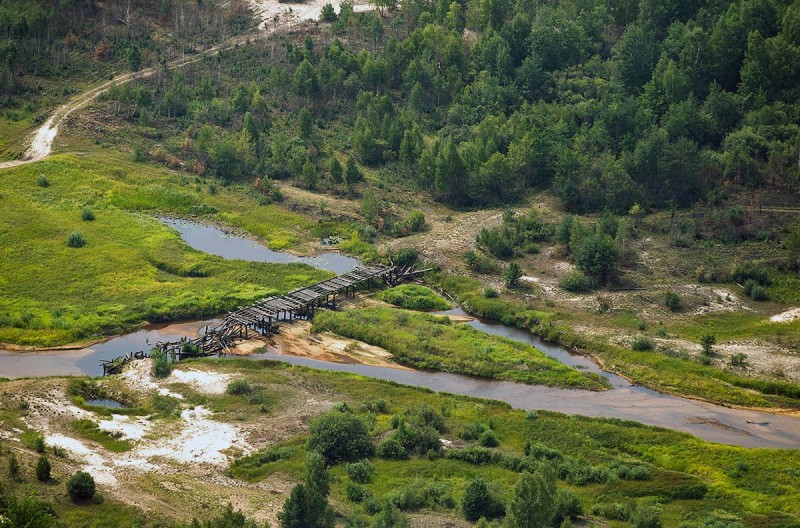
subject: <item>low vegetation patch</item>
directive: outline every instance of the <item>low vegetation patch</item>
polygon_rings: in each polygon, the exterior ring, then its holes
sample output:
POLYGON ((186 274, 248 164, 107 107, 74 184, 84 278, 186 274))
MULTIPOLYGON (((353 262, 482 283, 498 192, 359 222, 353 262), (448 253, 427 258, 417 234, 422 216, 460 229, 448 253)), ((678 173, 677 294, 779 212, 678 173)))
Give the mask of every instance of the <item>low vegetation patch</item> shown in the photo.
POLYGON ((125 452, 133 448, 130 442, 120 439, 114 435, 100 429, 98 425, 94 421, 87 419, 79 419, 72 422, 73 429, 82 437, 100 444, 106 449, 113 452, 125 452))
POLYGON ((394 354, 398 362, 418 367, 528 383, 599 390, 605 387, 604 383, 594 375, 580 372, 557 361, 528 345, 482 332, 465 325, 454 324, 447 318, 381 307, 375 307, 341 312, 322 312, 315 317, 314 326, 315 331, 327 330, 349 338, 356 339, 385 348, 394 354))
POLYGON ((446 310, 452 307, 447 301, 432 290, 424 286, 413 284, 403 284, 380 292, 377 297, 381 300, 399 307, 412 310, 446 310))

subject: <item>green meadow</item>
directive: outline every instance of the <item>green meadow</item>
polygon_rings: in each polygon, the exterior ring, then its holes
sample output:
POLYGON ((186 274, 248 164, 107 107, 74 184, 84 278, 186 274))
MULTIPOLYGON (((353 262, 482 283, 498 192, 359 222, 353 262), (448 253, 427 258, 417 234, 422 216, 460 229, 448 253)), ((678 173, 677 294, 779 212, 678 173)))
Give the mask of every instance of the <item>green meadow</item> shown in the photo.
POLYGON ((308 220, 275 205, 258 205, 257 199, 241 189, 221 187, 155 167, 132 164, 119 153, 109 152, 87 158, 79 155, 54 155, 44 161, 0 172, 0 267, 0 343, 37 346, 54 346, 119 333, 145 322, 161 322, 216 314, 266 295, 282 292, 328 277, 332 274, 299 264, 284 265, 230 261, 190 249, 175 232, 153 217, 158 214, 191 215, 210 222, 223 221, 248 230, 276 248, 298 247, 312 239, 316 226, 308 220), (69 247, 73 233, 78 233, 83 247, 69 247), (88 208, 95 220, 84 220, 88 208))
POLYGON ((468 326, 451 322, 448 318, 386 307, 374 307, 334 312, 322 312, 314 318, 314 331, 327 331, 382 347, 392 353, 397 362, 419 368, 466 374, 490 378, 516 381, 533 384, 601 390, 605 387, 603 380, 594 374, 580 372, 549 357, 530 345, 482 332, 468 326))

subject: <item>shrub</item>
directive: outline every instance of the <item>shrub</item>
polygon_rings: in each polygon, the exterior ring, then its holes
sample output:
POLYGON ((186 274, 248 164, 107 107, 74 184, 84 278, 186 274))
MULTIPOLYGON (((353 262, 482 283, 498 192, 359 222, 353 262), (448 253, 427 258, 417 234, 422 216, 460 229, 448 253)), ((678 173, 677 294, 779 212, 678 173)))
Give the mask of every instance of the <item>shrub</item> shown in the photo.
POLYGON ((47 456, 42 454, 37 461, 35 468, 35 473, 38 480, 42 482, 46 482, 50 480, 51 476, 51 465, 47 456))
POLYGON ((767 288, 761 285, 756 285, 752 287, 750 295, 751 298, 756 301, 766 301, 770 299, 767 288))
POLYGON ((39 186, 44 188, 49 187, 50 183, 46 175, 42 174, 39 174, 37 181, 37 182, 39 186))
POLYGON ((347 482, 345 486, 345 494, 348 500, 352 502, 362 502, 367 495, 367 491, 361 486, 353 482, 347 482))
POLYGON ((67 481, 66 486, 67 491, 71 499, 75 502, 90 500, 94 497, 96 489, 93 477, 88 473, 84 471, 78 471, 67 481))
POLYGON ((729 363, 731 367, 739 368, 743 368, 748 365, 747 360, 746 354, 742 353, 736 353, 731 356, 729 363))
POLYGON ((8 461, 8 474, 11 479, 15 480, 19 477, 20 473, 20 466, 16 456, 15 452, 11 452, 8 461))
MULTIPOLYGON (((327 22, 334 22, 337 18, 335 10, 331 3, 326 3, 322 8, 320 15, 320 19, 327 22)), ((341 173, 341 165, 338 171, 341 173)), ((340 174, 338 179, 341 179, 341 174, 340 174)))
POLYGON ((170 363, 166 353, 162 352, 160 349, 154 348, 151 353, 151 356, 153 360, 152 375, 157 378, 166 378, 171 373, 171 363, 170 363))
POLYGON ((579 517, 583 514, 582 506, 577 495, 569 489, 559 488, 556 492, 555 503, 556 501, 556 508, 555 523, 558 524, 566 520, 573 519, 579 517))
POLYGON ((312 423, 308 443, 308 449, 317 451, 322 454, 329 463, 334 463, 342 461, 351 461, 369 457, 374 453, 374 445, 364 422, 352 413, 334 410, 320 417, 312 423))
POLYGON ((412 233, 421 231, 425 228, 426 220, 424 214, 420 211, 414 211, 406 218, 405 223, 405 227, 412 233))
POLYGON ((470 269, 475 272, 483 274, 494 274, 499 272, 499 266, 497 261, 474 251, 468 251, 465 256, 465 260, 470 269))
POLYGON ((95 216, 93 211, 90 207, 86 206, 82 209, 81 217, 83 221, 93 221, 95 220, 95 216))
POLYGON ((500 295, 499 294, 495 289, 488 287, 487 286, 484 290, 484 297, 489 298, 496 298, 500 295))
POLYGON ((248 394, 252 392, 252 388, 246 380, 238 379, 240 380, 235 380, 228 384, 226 392, 231 395, 243 395, 248 394))
POLYGON ((407 451, 400 442, 393 438, 387 438, 378 447, 377 453, 381 458, 393 460, 402 460, 407 459, 409 455, 407 451))
POLYGON ((757 284, 764 286, 769 286, 770 282, 768 270, 759 264, 748 261, 749 262, 738 263, 732 274, 733 280, 739 284, 743 284, 750 280, 757 284))
POLYGON ((481 446, 486 447, 496 447, 499 445, 499 441, 496 435, 493 430, 490 429, 485 431, 480 435, 479 442, 481 446))
POLYGON ((478 420, 475 420, 473 423, 461 429, 458 434, 459 438, 468 441, 477 440, 487 430, 487 426, 478 420))
POLYGON ((682 301, 679 295, 675 292, 670 291, 665 294, 665 304, 671 311, 676 312, 681 310, 683 305, 682 301))
POLYGON ((86 246, 87 242, 83 234, 79 231, 75 231, 70 234, 68 238, 67 245, 72 248, 80 248, 86 246))
POLYGON ((397 266, 406 267, 412 266, 418 262, 419 256, 417 250, 411 247, 407 247, 398 251, 394 256, 392 260, 397 266))
POLYGON ((713 347, 716 343, 716 339, 715 335, 711 334, 706 334, 701 337, 700 343, 703 349, 703 353, 707 356, 711 356, 713 352, 713 347))
POLYGON ((467 486, 461 506, 462 513, 467 520, 474 521, 482 517, 494 517, 498 511, 497 502, 491 495, 486 484, 481 478, 477 478, 467 486))
POLYGON ((662 524, 659 515, 659 511, 657 508, 650 506, 639 506, 632 512, 630 520, 633 527, 636 528, 661 528, 662 524))
POLYGON ((417 310, 447 310, 452 306, 447 301, 432 290, 424 286, 413 284, 403 284, 384 291, 379 294, 378 298, 393 305, 408 309, 417 310))
POLYGON ((374 467, 369 460, 365 459, 358 462, 348 464, 347 469, 347 473, 350 479, 357 483, 366 484, 370 482, 375 471, 374 467))
POLYGON ((504 278, 505 282, 508 287, 514 287, 518 285, 518 282, 523 275, 523 272, 520 266, 515 262, 511 262, 506 269, 504 273, 504 278))
POLYGON ((632 345, 632 350, 637 351, 650 351, 654 349, 653 344, 651 340, 646 337, 642 336, 638 336, 633 340, 632 345))
POLYGON ((568 291, 575 293, 585 292, 591 290, 592 285, 588 277, 584 273, 577 269, 573 269, 566 273, 559 283, 560 287, 568 291))

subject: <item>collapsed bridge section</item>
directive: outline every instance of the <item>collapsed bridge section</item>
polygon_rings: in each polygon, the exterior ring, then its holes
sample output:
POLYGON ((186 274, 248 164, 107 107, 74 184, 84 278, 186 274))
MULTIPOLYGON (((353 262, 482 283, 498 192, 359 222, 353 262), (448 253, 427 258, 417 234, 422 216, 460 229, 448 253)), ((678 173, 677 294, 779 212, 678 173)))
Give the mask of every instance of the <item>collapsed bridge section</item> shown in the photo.
POLYGON ((175 342, 160 342, 156 345, 160 351, 177 360, 189 357, 207 356, 229 352, 234 345, 234 339, 247 339, 252 332, 266 337, 277 332, 279 322, 292 321, 298 319, 307 320, 313 318, 316 311, 321 308, 335 309, 338 296, 353 297, 358 288, 370 287, 376 284, 394 285, 427 271, 391 265, 361 266, 352 271, 279 296, 270 296, 230 312, 224 318, 216 327, 211 328, 207 327, 200 337, 193 339, 185 338, 175 342))

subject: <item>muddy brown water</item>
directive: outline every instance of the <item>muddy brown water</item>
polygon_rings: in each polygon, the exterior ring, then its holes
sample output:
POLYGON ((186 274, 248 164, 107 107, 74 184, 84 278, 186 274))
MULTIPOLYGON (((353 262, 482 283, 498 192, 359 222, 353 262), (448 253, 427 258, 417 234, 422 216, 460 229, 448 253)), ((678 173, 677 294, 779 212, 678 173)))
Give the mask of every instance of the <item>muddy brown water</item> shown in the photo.
MULTIPOLYGON (((548 343, 525 331, 486 321, 476 320, 467 323, 480 330, 529 344, 561 362, 589 372, 595 372, 608 380, 612 389, 600 392, 557 388, 478 378, 451 373, 405 370, 367 365, 334 363, 280 354, 278 349, 247 357, 256 360, 274 360, 330 371, 348 372, 436 391, 504 401, 519 409, 544 410, 595 417, 615 418, 687 432, 710 441, 747 447, 800 448, 800 418, 742 409, 734 409, 695 400, 662 394, 630 383, 623 378, 602 370, 589 358, 571 353, 562 347, 548 343)), ((148 350, 159 340, 166 341, 195 336, 205 327, 216 324, 217 319, 162 325, 155 325, 85 348, 74 350, 16 352, 0 350, 0 377, 14 378, 44 376, 85 375, 98 376, 102 374, 100 359, 111 359, 129 352, 148 350)), ((217 228, 192 222, 165 219, 192 247, 228 258, 244 258, 263 261, 272 252, 293 259, 301 258, 272 251, 245 237, 232 236, 217 228), (257 256, 251 259, 251 250, 257 251, 257 256)), ((358 264, 358 260, 331 253, 328 269, 341 273, 358 264)), ((439 314, 464 314, 459 308, 439 314)))

